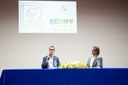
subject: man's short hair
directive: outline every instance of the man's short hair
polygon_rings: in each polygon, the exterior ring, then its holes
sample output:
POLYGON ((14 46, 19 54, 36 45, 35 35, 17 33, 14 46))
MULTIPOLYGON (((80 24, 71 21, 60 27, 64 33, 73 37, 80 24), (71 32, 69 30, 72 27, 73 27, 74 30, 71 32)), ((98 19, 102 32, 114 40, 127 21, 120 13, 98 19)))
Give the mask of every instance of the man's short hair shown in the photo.
POLYGON ((50 45, 49 50, 51 47, 54 48, 55 51, 55 47, 53 46, 51 46, 50 45))

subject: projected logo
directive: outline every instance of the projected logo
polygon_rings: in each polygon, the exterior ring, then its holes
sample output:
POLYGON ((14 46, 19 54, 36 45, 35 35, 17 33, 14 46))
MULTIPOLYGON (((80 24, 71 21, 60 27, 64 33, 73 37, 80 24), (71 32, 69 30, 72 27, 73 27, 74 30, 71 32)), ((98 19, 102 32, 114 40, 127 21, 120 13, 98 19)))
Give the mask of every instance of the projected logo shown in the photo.
POLYGON ((68 2, 56 1, 58 2, 52 1, 19 1, 19 33, 76 33, 77 31, 76 12, 76 2, 68 2))

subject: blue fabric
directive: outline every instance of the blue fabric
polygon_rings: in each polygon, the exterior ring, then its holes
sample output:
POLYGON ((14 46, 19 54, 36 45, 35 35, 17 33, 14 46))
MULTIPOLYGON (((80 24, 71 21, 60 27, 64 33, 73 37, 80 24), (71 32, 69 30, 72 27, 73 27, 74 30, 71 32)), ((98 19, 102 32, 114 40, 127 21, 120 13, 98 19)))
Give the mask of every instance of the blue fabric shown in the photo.
POLYGON ((104 68, 102 69, 25 69, 3 70, 1 78, 1 85, 128 85, 128 68, 104 68))
POLYGON ((1 85, 2 81, 1 83, 1 77, 0 79, 0 85, 1 85))

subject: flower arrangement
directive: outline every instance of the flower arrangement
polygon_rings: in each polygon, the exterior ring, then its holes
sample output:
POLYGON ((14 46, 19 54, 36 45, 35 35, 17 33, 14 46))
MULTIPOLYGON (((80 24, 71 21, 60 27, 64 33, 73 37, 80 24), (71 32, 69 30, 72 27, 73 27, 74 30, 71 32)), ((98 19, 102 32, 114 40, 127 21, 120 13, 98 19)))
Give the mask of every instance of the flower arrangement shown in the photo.
POLYGON ((58 67, 61 68, 65 68, 63 69, 74 68, 87 68, 89 67, 83 64, 85 63, 81 62, 68 62, 64 64, 62 64, 58 67))

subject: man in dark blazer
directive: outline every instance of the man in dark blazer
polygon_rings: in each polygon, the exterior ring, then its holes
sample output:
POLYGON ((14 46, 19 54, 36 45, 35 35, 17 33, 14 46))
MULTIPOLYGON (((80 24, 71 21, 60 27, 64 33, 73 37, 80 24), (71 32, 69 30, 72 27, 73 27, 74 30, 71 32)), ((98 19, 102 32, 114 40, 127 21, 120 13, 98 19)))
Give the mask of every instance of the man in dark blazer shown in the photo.
POLYGON ((43 56, 43 60, 41 66, 43 68, 56 68, 60 66, 60 62, 58 57, 54 55, 55 51, 55 47, 54 46, 50 46, 49 49, 49 55, 48 55, 44 57, 43 56))
POLYGON ((103 61, 102 57, 98 57, 98 56, 100 53, 100 48, 96 46, 94 46, 92 50, 92 54, 93 56, 88 59, 87 66, 90 68, 103 68, 103 61))

